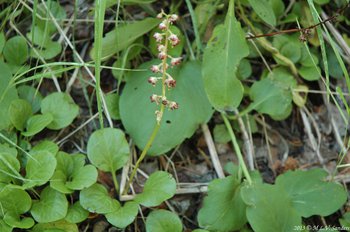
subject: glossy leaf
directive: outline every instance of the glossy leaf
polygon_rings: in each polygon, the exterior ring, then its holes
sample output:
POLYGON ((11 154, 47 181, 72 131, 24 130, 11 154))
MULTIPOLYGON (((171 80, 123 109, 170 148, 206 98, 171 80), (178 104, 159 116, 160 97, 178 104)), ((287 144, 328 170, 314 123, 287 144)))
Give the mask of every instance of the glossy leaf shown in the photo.
POLYGON ((205 89, 210 102, 217 110, 222 111, 227 110, 231 111, 237 108, 243 97, 243 87, 240 81, 237 79, 236 74, 240 61, 249 54, 249 49, 246 41, 245 36, 240 24, 235 17, 234 12, 234 1, 231 0, 229 6, 228 12, 225 20, 225 24, 216 26, 214 30, 213 34, 204 51, 202 71, 204 84, 205 89))
POLYGON ((148 216, 146 220, 146 232, 168 232, 170 227, 172 232, 182 232, 183 230, 181 221, 177 215, 169 211, 163 210, 156 210, 151 212, 148 216))
POLYGON ((40 200, 36 202, 34 202, 31 211, 31 213, 33 217, 37 222, 44 223, 52 222, 63 219, 66 216, 68 208, 68 202, 65 195, 53 189, 48 186, 41 192, 40 196, 40 200))
POLYGON ((255 185, 247 186, 243 187, 241 191, 241 196, 243 200, 247 205, 246 214, 248 221, 254 231, 259 232, 269 232, 273 231, 288 232, 295 230, 295 226, 301 226, 301 218, 293 207, 292 201, 284 189, 272 185, 264 184, 253 184, 255 185))
POLYGON ((21 65, 27 60, 28 56, 28 49, 26 41, 23 37, 19 36, 14 36, 7 41, 3 50, 3 54, 7 62, 11 63, 12 64, 21 65))
POLYGON ((198 221, 200 226, 204 228, 209 230, 227 232, 241 229, 247 221, 245 213, 246 213, 246 207, 241 197, 241 191, 240 184, 234 176, 229 176, 225 178, 213 180, 209 185, 208 190, 208 196, 204 198, 203 207, 199 210, 198 217, 198 221))
POLYGON ((145 184, 142 193, 136 196, 135 201, 147 207, 152 207, 160 205, 164 201, 169 199, 175 195, 176 189, 176 182, 174 178, 169 173, 162 171, 158 171, 150 175, 145 184))
POLYGON ((72 223, 79 223, 85 220, 89 216, 89 212, 86 210, 81 206, 79 200, 72 205, 69 206, 67 214, 65 218, 66 221, 72 223))
POLYGON ((33 114, 31 105, 26 100, 20 99, 16 99, 12 101, 9 108, 9 114, 11 115, 10 120, 17 130, 22 131, 24 129, 26 122, 31 115, 33 114))
POLYGON ((96 131, 90 136, 87 147, 87 151, 88 157, 92 164, 102 171, 109 172, 114 172, 124 166, 129 158, 129 146, 122 131, 118 129, 109 128, 105 128, 96 131))
POLYGON ((29 118, 26 123, 26 131, 22 132, 21 134, 26 137, 35 135, 41 131, 53 121, 53 116, 49 113, 45 113, 47 114, 42 114, 34 115, 29 118))
MULTIPOLYGON (((167 93, 167 98, 176 101, 179 105, 179 109, 172 111, 165 110, 160 128, 156 138, 148 153, 150 155, 158 155, 163 154, 182 142, 185 138, 189 138, 196 130, 199 125, 208 121, 213 113, 204 91, 201 79, 201 65, 197 62, 188 62, 179 68, 169 69, 169 73, 176 79, 176 87, 167 93), (168 135, 171 130, 171 136, 168 135)), ((145 72, 133 72, 127 82, 120 98, 120 115, 124 126, 139 148, 143 149, 149 138, 156 123, 155 111, 160 107, 150 102, 149 98, 153 93, 157 94, 162 92, 160 84, 155 87, 151 86, 147 81, 148 77, 154 75, 150 70, 145 72)), ((159 59, 154 61, 145 63, 138 68, 142 69, 148 69, 153 64, 159 64, 159 59)))
POLYGON ((79 112, 79 108, 68 94, 59 92, 57 92, 49 95, 44 98, 41 103, 41 110, 42 114, 50 113, 53 117, 53 121, 47 126, 50 129, 57 130, 65 127, 71 124, 78 114, 79 112))
POLYGON ((132 223, 135 219, 138 213, 138 211, 139 205, 132 201, 130 202, 126 202, 124 206, 121 207, 117 210, 113 212, 108 213, 105 215, 108 222, 115 226, 119 228, 124 228, 132 223))
POLYGON ((308 171, 290 171, 279 176, 276 180, 276 185, 285 190, 287 194, 292 200, 293 206, 302 217, 308 217, 315 215, 327 216, 337 211, 347 200, 347 194, 342 185, 332 182, 326 182, 325 179, 328 175, 328 173, 321 169, 313 169, 308 171))
POLYGON ((270 26, 275 26, 276 24, 276 19, 273 8, 272 7, 267 0, 248 0, 253 9, 262 20, 268 24, 272 25, 270 26))

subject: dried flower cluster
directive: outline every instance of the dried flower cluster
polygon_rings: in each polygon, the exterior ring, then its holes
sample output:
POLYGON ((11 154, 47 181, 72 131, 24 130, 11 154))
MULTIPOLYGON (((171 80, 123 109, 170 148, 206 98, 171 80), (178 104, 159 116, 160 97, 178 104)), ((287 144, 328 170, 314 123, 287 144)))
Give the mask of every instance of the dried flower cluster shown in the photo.
POLYGON ((162 85, 162 95, 158 95, 154 94, 150 97, 151 102, 155 102, 157 105, 161 105, 161 108, 155 112, 156 116, 157 123, 159 124, 162 118, 164 107, 173 110, 178 109, 179 105, 175 101, 171 101, 166 98, 166 89, 170 90, 176 86, 176 80, 166 71, 169 67, 168 61, 170 60, 170 64, 172 67, 180 64, 182 60, 182 57, 173 57, 168 54, 169 49, 173 48, 180 43, 178 36, 171 31, 170 27, 179 17, 175 14, 170 15, 166 14, 163 11, 157 15, 157 19, 162 19, 162 21, 158 26, 161 31, 154 34, 153 37, 157 42, 158 58, 162 61, 157 65, 153 65, 150 69, 155 75, 148 78, 149 83, 154 86, 160 81, 162 85), (158 74, 160 76, 155 76, 158 74))

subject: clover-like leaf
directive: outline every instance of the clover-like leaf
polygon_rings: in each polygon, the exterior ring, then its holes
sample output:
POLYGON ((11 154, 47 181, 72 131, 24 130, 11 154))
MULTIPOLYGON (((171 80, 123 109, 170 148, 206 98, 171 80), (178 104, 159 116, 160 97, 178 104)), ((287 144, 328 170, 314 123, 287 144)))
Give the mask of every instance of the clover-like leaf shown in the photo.
POLYGON ((66 215, 68 210, 68 202, 65 195, 53 189, 49 186, 48 186, 41 192, 40 196, 40 200, 33 203, 32 210, 31 208, 31 213, 33 217, 37 222, 44 223, 52 222, 63 219, 66 215))
POLYGON ((41 103, 41 110, 42 114, 50 113, 53 117, 53 121, 47 126, 50 129, 57 130, 65 127, 71 124, 79 112, 79 108, 68 94, 64 93, 57 92, 49 95, 44 98, 41 103))
POLYGON ((146 220, 146 232, 168 232, 170 227, 172 232, 182 232, 183 228, 182 227, 182 223, 178 216, 176 214, 166 210, 156 210, 151 212, 148 216, 146 220))
POLYGON ((313 169, 308 171, 291 171, 279 176, 276 180, 276 185, 285 190, 287 195, 292 199, 293 206, 302 217, 308 217, 315 215, 327 216, 338 210, 347 200, 347 194, 342 185, 332 182, 326 182, 325 179, 328 175, 326 171, 321 169, 313 169))
POLYGON ((205 90, 212 105, 219 111, 228 110, 232 111, 237 108, 243 97, 243 85, 237 78, 236 74, 240 61, 249 54, 249 49, 242 29, 240 24, 235 17, 234 12, 234 1, 231 0, 229 4, 229 9, 225 20, 225 24, 216 26, 211 38, 208 43, 203 55, 203 62, 202 71, 205 90))
POLYGON ((69 206, 67 214, 65 218, 65 220, 71 223, 79 223, 83 221, 89 216, 89 212, 82 207, 79 201, 78 201, 71 205, 69 206))
POLYGON ((301 218, 293 206, 292 200, 291 200, 286 192, 283 188, 272 185, 264 184, 254 184, 243 187, 241 191, 241 196, 243 200, 247 205, 246 214, 248 221, 254 231, 262 232, 279 231, 285 232, 294 230, 295 226, 301 226, 301 218))
POLYGON ((208 191, 208 196, 204 200, 203 206, 198 213, 198 217, 199 225, 204 228, 209 230, 220 231, 232 231, 241 229, 245 224, 247 220, 245 213, 246 207, 240 195, 241 189, 239 181, 233 176, 228 176, 227 178, 214 180, 209 184, 208 191))
POLYGON ((56 160, 55 156, 51 153, 47 151, 42 151, 35 153, 28 161, 26 167, 26 175, 25 180, 23 186, 25 188, 29 188, 42 185, 49 181, 53 174, 57 163, 56 160))
POLYGON ((116 210, 116 211, 108 213, 105 215, 108 222, 115 226, 119 228, 124 228, 130 224, 134 221, 138 213, 138 210, 139 206, 136 202, 131 201, 129 202, 128 202, 123 206, 116 210))
MULTIPOLYGON (((164 111, 162 122, 156 138, 148 152, 148 155, 158 155, 163 154, 194 134, 199 125, 208 121, 213 113, 212 109, 204 91, 203 84, 201 78, 201 65, 197 62, 188 62, 177 68, 169 69, 169 73, 176 81, 176 87, 167 93, 167 97, 179 104, 179 109, 172 111, 164 111), (168 135, 171 130, 171 136, 168 135)), ((127 132, 131 135, 137 146, 141 149, 145 147, 155 125, 156 121, 154 113, 160 107, 155 104, 152 104, 148 98, 153 94, 161 93, 161 84, 154 87, 147 83, 147 78, 154 74, 150 71, 144 72, 133 72, 127 82, 120 98, 120 114, 122 122, 125 127, 127 132)), ((158 64, 160 60, 155 60, 143 64, 138 68, 143 69, 148 69, 153 64, 158 64)))
POLYGON ((7 62, 11 63, 12 64, 21 65, 27 60, 28 56, 28 47, 26 41, 23 37, 19 36, 14 36, 7 41, 3 50, 3 54, 7 62))
POLYGON ((162 171, 158 171, 153 173, 149 177, 146 182, 142 193, 136 196, 135 201, 143 205, 148 207, 152 207, 156 206, 160 204, 164 201, 173 197, 176 191, 176 182, 172 175, 166 172, 162 171))
POLYGON ((111 198, 108 193, 106 189, 103 185, 99 184, 96 183, 88 188, 81 190, 79 200, 80 198, 80 203, 82 207, 90 212, 95 213, 104 214, 113 212, 119 209, 120 207, 120 203, 116 200, 111 198))
POLYGON ((104 128, 106 129, 101 129, 94 132, 89 139, 87 147, 87 151, 88 157, 92 164, 102 171, 109 172, 114 172, 122 167, 127 161, 129 157, 129 147, 124 134, 121 130, 117 129, 109 128, 104 128))

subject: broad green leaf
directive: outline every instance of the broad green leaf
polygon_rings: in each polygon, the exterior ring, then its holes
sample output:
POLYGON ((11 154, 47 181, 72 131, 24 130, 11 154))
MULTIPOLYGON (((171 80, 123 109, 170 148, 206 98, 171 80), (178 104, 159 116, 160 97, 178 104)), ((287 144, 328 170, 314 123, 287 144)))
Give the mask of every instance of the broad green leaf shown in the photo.
POLYGON ((49 181, 53 174, 57 163, 56 160, 55 156, 51 153, 47 151, 41 151, 36 153, 35 153, 32 158, 28 159, 26 167, 26 179, 23 185, 24 188, 30 188, 36 186, 40 186, 44 184, 49 181))
POLYGON ((183 230, 182 222, 176 214, 166 210, 156 210, 151 212, 148 216, 146 220, 146 232, 168 232, 170 227, 172 232, 182 232, 183 230))
POLYGON ((63 171, 59 170, 56 170, 50 180, 50 187, 62 193, 66 194, 70 194, 74 192, 75 191, 71 189, 66 186, 67 179, 68 179, 66 175, 63 171))
MULTIPOLYGON (((167 98, 179 104, 179 109, 172 111, 165 110, 159 131, 156 138, 148 152, 149 155, 158 155, 163 154, 182 142, 186 138, 188 138, 193 135, 199 125, 208 121, 213 112, 204 91, 201 79, 201 65, 197 62, 188 62, 177 68, 169 69, 169 72, 177 82, 175 88, 167 92, 167 98)), ((150 102, 149 98, 153 94, 161 94, 161 84, 154 87, 147 83, 147 78, 154 75, 150 70, 145 72, 133 72, 127 82, 120 98, 120 115, 124 126, 139 148, 143 149, 149 138, 156 123, 155 112, 160 107, 155 104, 150 102)), ((157 64, 161 61, 155 60, 143 64, 138 68, 145 69, 149 69, 152 64, 157 64)))
POLYGON ((240 80, 244 80, 250 77, 252 73, 252 67, 248 59, 242 59, 238 67, 237 74, 237 76, 240 80))
POLYGON ((27 60, 28 56, 28 49, 26 41, 23 37, 19 36, 14 36, 7 41, 3 50, 3 54, 7 62, 12 64, 21 65, 27 60))
POLYGON ((118 129, 109 128, 105 128, 96 131, 90 136, 87 147, 87 151, 88 157, 91 163, 99 169, 106 172, 114 172, 124 166, 129 158, 129 146, 125 138, 124 132, 118 129))
POLYGON ((0 32, 0 54, 2 54, 3 49, 5 45, 6 40, 5 37, 4 33, 2 32, 0 32))
POLYGON ((40 200, 33 203, 33 205, 31 209, 31 213, 33 217, 37 222, 44 223, 52 222, 63 219, 66 215, 68 210, 68 202, 65 195, 53 189, 48 186, 41 192, 40 196, 40 200))
POLYGON ((238 66, 241 60, 249 54, 249 49, 246 41, 245 36, 240 24, 235 17, 234 12, 234 1, 230 0, 229 8, 224 25, 219 25, 215 27, 213 34, 204 51, 202 71, 204 84, 205 89, 210 102, 219 111, 227 110, 231 111, 238 107, 243 97, 243 86, 236 76, 238 66))
POLYGON ((39 223, 35 225, 31 231, 32 232, 79 232, 78 226, 74 223, 71 223, 67 221, 63 220, 61 220, 57 221, 48 223, 39 223))
POLYGON ((26 131, 22 132, 21 134, 26 137, 35 135, 41 131, 53 121, 53 116, 49 113, 45 113, 47 114, 42 114, 34 115, 29 118, 26 123, 26 131))
POLYGON ((305 80, 312 81, 320 79, 320 70, 314 66, 309 67, 303 66, 301 66, 298 70, 298 72, 302 78, 303 77, 305 80))
MULTIPOLYGON (((157 25, 161 21, 158 19, 150 18, 146 18, 146 19, 132 23, 128 24, 120 25, 115 29, 107 33, 102 39, 102 58, 107 58, 124 49, 138 38, 148 32, 157 25)), ((92 58, 94 59, 94 47, 90 52, 92 58)))
POLYGON ((69 188, 76 190, 80 190, 84 188, 86 188, 90 186, 96 182, 98 173, 97 172, 96 168, 92 165, 88 165, 81 167, 77 170, 76 169, 70 177, 72 180, 67 182, 66 185, 69 188))
POLYGON ((272 7, 267 0, 248 0, 253 9, 262 20, 268 24, 272 25, 270 26, 275 26, 276 24, 276 19, 274 11, 272 7))
POLYGON ((117 120, 121 119, 120 118, 119 109, 119 94, 115 93, 110 94, 106 95, 106 104, 109 112, 112 119, 117 120))
POLYGON ((0 119, 1 117, 0 124, 0 130, 1 130, 5 129, 11 125, 10 117, 11 117, 8 110, 10 105, 10 104, 13 100, 18 98, 17 91, 15 87, 11 87, 11 83, 12 75, 10 70, 6 64, 1 61, 0 62, 0 96, 0 119))
POLYGON ((19 173, 20 167, 20 163, 18 159, 16 157, 16 152, 15 155, 14 155, 7 151, 1 150, 0 153, 0 182, 7 183, 8 183, 16 179, 17 178, 21 178, 20 174, 19 173))
POLYGON ((3 219, 6 224, 16 228, 27 229, 32 228, 35 223, 33 219, 29 217, 27 217, 23 218, 22 216, 12 212, 7 212, 9 213, 6 213, 3 219))
POLYGON ((38 48, 37 47, 36 51, 35 53, 32 49, 31 52, 31 56, 35 58, 39 58, 40 57, 47 60, 48 59, 52 59, 62 52, 62 46, 59 42, 49 41, 47 45, 46 46, 48 47, 38 48))
POLYGON ((268 0, 269 3, 274 12, 275 16, 276 20, 277 19, 281 16, 282 16, 285 11, 285 6, 282 0, 268 0))
POLYGON ((64 93, 57 92, 49 95, 44 98, 41 103, 41 110, 42 114, 50 113, 53 117, 53 121, 47 126, 50 129, 56 130, 61 129, 71 124, 77 116, 79 112, 79 107, 75 104, 73 100, 68 94, 64 93))
POLYGON ((57 19, 57 22, 61 22, 61 20, 66 18, 66 12, 64 8, 56 1, 50 0, 46 0, 37 5, 37 14, 41 16, 36 18, 36 22, 38 27, 40 27, 42 31, 46 33, 45 37, 51 37, 52 34, 57 30, 55 24, 51 21, 53 20, 45 20, 46 18, 51 19, 51 14, 56 21, 57 19))
POLYGON ((286 69, 282 68, 277 68, 264 79, 256 82, 255 81, 250 90, 250 98, 254 101, 250 106, 258 111, 258 112, 267 114, 276 120, 280 120, 284 119, 289 116, 292 108, 292 90, 297 84, 294 78, 286 69))
POLYGON ((212 2, 202 1, 200 2, 198 2, 194 10, 195 18, 196 16, 198 30, 201 36, 207 29, 209 21, 216 13, 216 7, 213 7, 212 2))
POLYGON ((224 144, 230 141, 231 139, 230 135, 229 134, 225 125, 223 124, 219 124, 215 125, 213 133, 214 135, 214 139, 216 143, 220 143, 224 144))
POLYGON ((263 184, 254 184, 254 185, 242 187, 241 196, 247 205, 246 214, 248 221, 255 232, 269 232, 273 231, 286 232, 294 231, 295 226, 301 226, 301 218, 293 206, 293 204, 286 191, 282 188, 273 185, 263 184))
POLYGON ((54 156, 56 156, 56 155, 59 150, 59 148, 57 144, 49 140, 42 140, 32 148, 30 152, 32 154, 39 153, 43 151, 49 152, 50 153, 54 156))
POLYGON ((308 217, 315 215, 327 216, 337 211, 347 200, 347 194, 342 185, 332 182, 326 182, 327 172, 321 169, 314 169, 307 171, 290 171, 279 176, 276 180, 276 185, 284 189, 293 202, 293 206, 302 217, 308 217))
POLYGON ((346 212, 343 216, 343 217, 339 219, 339 224, 340 222, 341 226, 346 227, 350 227, 350 212, 346 212))
POLYGON ((9 114, 11 115, 10 120, 17 130, 22 131, 24 130, 25 124, 29 117, 33 114, 31 105, 30 105, 28 101, 21 99, 16 99, 12 101, 9 108, 9 114))
POLYGON ((66 221, 72 223, 79 223, 85 220, 86 220, 90 213, 81 206, 79 200, 72 205, 69 206, 67 214, 65 218, 66 221))
POLYGON ((124 228, 130 224, 134 221, 138 213, 138 209, 139 205, 132 201, 128 202, 117 210, 113 212, 109 213, 108 212, 105 216, 108 222, 115 226, 119 228, 124 228))
POLYGON ((225 178, 213 180, 209 185, 208 190, 208 196, 204 198, 203 207, 199 210, 198 217, 199 226, 209 230, 227 232, 241 229, 247 221, 245 213, 246 213, 246 207, 240 195, 241 191, 240 184, 234 176, 229 176, 225 178))
POLYGON ((135 197, 135 201, 147 207, 152 207, 160 205, 164 201, 169 199, 175 195, 176 189, 176 182, 172 175, 166 172, 162 171, 158 171, 150 175, 146 182, 144 186, 143 192, 135 197))
POLYGON ((95 213, 104 214, 113 212, 119 209, 120 205, 118 201, 110 197, 106 189, 103 185, 99 184, 96 183, 88 188, 82 190, 79 197, 81 206, 90 212, 95 213))
POLYGON ((13 231, 13 227, 10 226, 1 219, 0 220, 0 231, 5 232, 11 232, 13 231))
POLYGON ((33 113, 35 113, 39 111, 40 109, 40 105, 43 97, 42 97, 41 93, 34 88, 34 87, 26 85, 22 85, 18 87, 17 88, 18 94, 21 99, 27 100, 31 104, 33 113))

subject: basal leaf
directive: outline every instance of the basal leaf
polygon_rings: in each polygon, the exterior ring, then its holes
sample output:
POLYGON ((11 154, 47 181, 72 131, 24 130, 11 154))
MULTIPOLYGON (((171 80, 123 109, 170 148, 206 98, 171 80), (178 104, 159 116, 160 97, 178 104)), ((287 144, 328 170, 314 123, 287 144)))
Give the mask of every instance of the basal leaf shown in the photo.
POLYGON ((79 200, 72 205, 69 206, 67 214, 65 218, 66 221, 72 223, 79 223, 85 220, 89 216, 89 212, 86 210, 81 206, 79 200))
POLYGON ((112 119, 117 120, 121 119, 120 118, 119 109, 119 94, 117 93, 114 93, 106 95, 106 104, 109 112, 112 119))
POLYGON ((236 74, 238 66, 241 60, 249 54, 249 49, 242 29, 240 24, 235 17, 234 12, 234 1, 231 0, 229 6, 228 12, 225 21, 225 25, 218 25, 214 30, 213 34, 204 51, 202 71, 205 90, 212 105, 219 111, 227 110, 231 111, 238 107, 243 97, 243 87, 241 83, 237 78, 236 74))
POLYGON ((199 210, 198 217, 198 221, 200 226, 206 229, 216 231, 227 232, 241 229, 245 225, 247 221, 245 213, 246 207, 240 195, 241 191, 240 184, 235 178, 234 176, 228 176, 227 178, 214 180, 210 183, 208 192, 208 196, 204 200, 203 207, 199 210))
POLYGON ((177 215, 169 211, 165 210, 156 210, 151 212, 148 216, 146 220, 146 232, 168 232, 171 227, 171 232, 182 232, 183 230, 182 222, 181 221, 177 215))
POLYGON ((64 220, 60 220, 58 221, 47 223, 39 223, 35 225, 31 231, 32 232, 74 232, 79 232, 78 226, 74 223, 71 223, 67 221, 64 220))
POLYGON ((92 164, 96 166, 99 169, 106 172, 114 172, 122 167, 127 161, 129 157, 129 146, 122 131, 118 129, 109 128, 105 128, 96 131, 90 136, 87 147, 87 151, 88 157, 92 164))
POLYGON ((71 189, 78 190, 82 190, 80 189, 86 188, 90 186, 96 182, 98 173, 97 172, 96 168, 92 165, 87 165, 82 167, 81 167, 73 172, 71 176, 70 177, 71 181, 66 182, 66 186, 71 189))
POLYGON ((338 210, 347 200, 347 194, 342 185, 332 182, 326 182, 327 172, 321 169, 314 169, 307 171, 290 171, 279 176, 276 181, 276 185, 284 189, 293 202, 293 206, 302 217, 308 217, 315 215, 327 216, 338 210))
POLYGON ((6 213, 3 219, 5 223, 11 226, 11 227, 24 229, 28 229, 32 227, 35 223, 33 219, 29 217, 26 217, 22 218, 22 216, 12 212, 7 212, 9 213, 6 213))
POLYGON ((253 9, 262 20, 268 24, 275 26, 276 24, 276 19, 274 11, 272 7, 267 0, 248 0, 253 9))
POLYGON ((26 41, 23 37, 19 36, 14 36, 6 42, 5 46, 3 50, 3 54, 7 62, 12 64, 21 65, 27 60, 28 56, 28 49, 26 41))
POLYGON ((5 151, 2 149, 1 148, 0 155, 0 182, 7 183, 8 183, 16 179, 16 177, 21 177, 19 173, 20 167, 20 163, 16 156, 17 154, 14 155, 7 151, 5 151))
POLYGON ((138 213, 138 211, 139 205, 136 203, 132 201, 125 203, 125 205, 121 207, 117 210, 113 212, 109 213, 105 215, 108 222, 115 226, 119 228, 124 228, 130 224, 134 221, 138 213))
MULTIPOLYGON (((150 155, 158 155, 163 154, 182 142, 186 138, 190 138, 200 124, 207 122, 210 118, 213 112, 204 91, 201 79, 201 65, 197 62, 187 62, 179 68, 169 69, 169 73, 176 79, 176 87, 167 93, 167 98, 176 101, 179 105, 179 109, 172 111, 165 110, 160 128, 156 138, 148 153, 150 155)), ((133 72, 127 82, 120 98, 120 115, 124 126, 139 148, 143 149, 149 138, 156 123, 155 112, 160 107, 150 102, 149 98, 153 93, 158 94, 162 93, 160 84, 155 87, 151 86, 147 81, 148 77, 155 75, 150 71, 145 72, 133 72)), ((139 68, 149 69, 152 64, 157 64, 161 61, 156 60, 142 64, 139 68)))
POLYGON ((57 152, 58 152, 59 148, 57 144, 49 140, 42 140, 31 149, 30 154, 34 154, 39 153, 43 151, 51 153, 54 156, 56 156, 57 152))
POLYGON ((246 214, 249 223, 255 232, 269 232, 273 231, 286 232, 294 231, 295 226, 301 226, 301 218, 295 209, 294 209, 292 201, 284 189, 273 185, 263 184, 254 184, 254 185, 242 187, 241 196, 243 200, 247 205, 246 214))
POLYGON ((71 124, 79 112, 79 107, 75 104, 73 100, 68 94, 64 93, 57 92, 49 95, 44 98, 41 103, 41 111, 43 115, 49 113, 53 116, 53 120, 47 127, 50 129, 56 130, 61 129, 71 124))
POLYGON ((53 116, 49 113, 45 113, 47 114, 40 114, 29 117, 26 123, 26 131, 23 131, 21 134, 26 137, 35 135, 41 131, 53 121, 53 116))
POLYGON ((3 49, 5 45, 6 40, 5 37, 4 33, 2 31, 0 34, 0 54, 2 54, 3 49))
POLYGON ((68 202, 65 195, 53 189, 48 186, 41 192, 39 201, 33 203, 33 205, 31 209, 31 213, 33 217, 37 222, 44 223, 52 222, 63 219, 66 216, 68 208, 68 202))
POLYGON ((40 109, 40 105, 43 97, 42 97, 41 93, 34 88, 34 87, 26 85, 22 85, 17 87, 18 94, 20 98, 26 100, 31 104, 33 113, 35 113, 39 111, 40 109))
POLYGON ((25 124, 29 117, 33 114, 31 105, 30 104, 28 101, 21 99, 16 99, 12 101, 9 108, 9 114, 11 115, 10 120, 17 130, 22 131, 24 130, 25 124))
POLYGON ((135 201, 147 207, 153 207, 159 205, 164 201, 169 199, 175 195, 176 189, 176 182, 174 178, 169 173, 162 171, 157 171, 152 174, 145 183, 144 188, 142 193, 136 196, 135 201))
MULTIPOLYGON (((158 19, 150 18, 146 18, 146 19, 132 23, 128 24, 120 25, 115 29, 107 33, 102 39, 102 58, 107 58, 116 53, 124 49, 139 37, 143 35, 148 32, 157 25, 161 21, 158 19)), ((92 58, 94 59, 94 47, 90 52, 92 58)))

